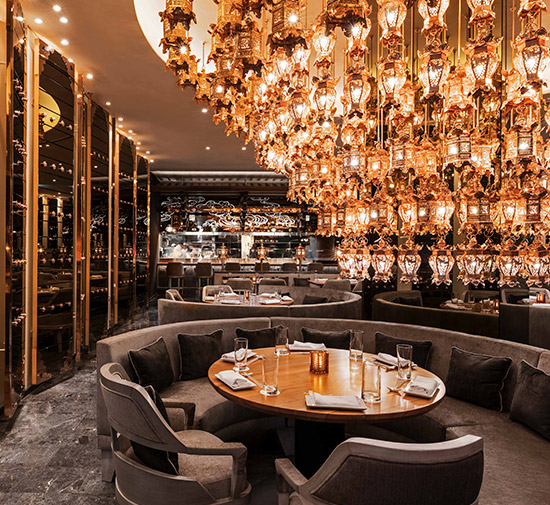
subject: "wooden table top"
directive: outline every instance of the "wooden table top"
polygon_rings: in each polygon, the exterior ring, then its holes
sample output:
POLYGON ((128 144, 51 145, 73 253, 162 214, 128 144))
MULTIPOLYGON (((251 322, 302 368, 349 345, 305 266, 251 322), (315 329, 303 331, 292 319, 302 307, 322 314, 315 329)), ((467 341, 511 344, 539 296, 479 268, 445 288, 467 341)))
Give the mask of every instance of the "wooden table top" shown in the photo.
MULTIPOLYGON (((270 414, 310 421, 341 423, 352 422, 379 422, 420 415, 434 408, 445 397, 445 386, 442 380, 430 372, 418 367, 413 370, 412 377, 421 376, 437 379, 440 384, 439 389, 431 400, 389 392, 386 386, 395 386, 398 372, 381 370, 382 384, 381 393, 381 402, 368 407, 367 411, 351 411, 308 408, 305 403, 305 394, 309 391, 325 394, 361 396, 361 371, 351 372, 348 350, 329 349, 329 373, 324 375, 315 375, 309 371, 309 353, 293 353, 279 358, 279 385, 280 395, 273 397, 267 397, 261 394, 258 386, 249 390, 233 391, 214 376, 219 372, 233 368, 232 364, 218 360, 209 368, 208 377, 214 388, 223 396, 243 406, 270 414)), ((251 363, 252 378, 261 383, 261 360, 251 363)), ((254 350, 260 355, 274 352, 274 347, 254 350)), ((366 353, 367 359, 374 357, 366 353)))

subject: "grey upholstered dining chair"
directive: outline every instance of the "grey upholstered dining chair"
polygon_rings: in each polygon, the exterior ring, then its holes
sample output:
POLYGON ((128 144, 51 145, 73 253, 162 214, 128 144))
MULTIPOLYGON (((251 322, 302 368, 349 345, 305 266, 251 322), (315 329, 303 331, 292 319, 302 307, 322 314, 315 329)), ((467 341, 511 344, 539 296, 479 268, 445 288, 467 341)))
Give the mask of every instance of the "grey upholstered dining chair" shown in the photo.
POLYGON ((297 264, 294 262, 286 262, 281 264, 281 271, 284 272, 296 272, 298 268, 297 264))
POLYGON ((253 284, 250 279, 242 278, 232 278, 227 280, 227 285, 231 287, 232 290, 236 292, 251 291, 253 290, 253 284))
MULTIPOLYGON (((105 402, 112 434, 112 448, 116 479, 116 492, 117 502, 122 505, 192 505, 221 504, 244 505, 249 502, 250 485, 246 478, 246 447, 239 443, 227 443, 208 432, 196 430, 175 431, 164 419, 144 388, 129 381, 124 368, 119 363, 107 363, 100 368, 101 388, 105 402), (167 474, 147 467, 135 456, 129 440, 156 450, 177 453, 180 475, 167 474)), ((172 425, 172 418, 169 411, 175 409, 166 409, 172 425)))
POLYGON ((324 271, 324 266, 322 263, 318 262, 313 262, 307 265, 307 271, 310 272, 315 272, 320 273, 324 271))
POLYGON ((329 279, 324 283, 323 288, 326 289, 331 289, 343 291, 351 291, 351 284, 349 280, 347 279, 329 279))
POLYGON ((225 265, 225 271, 228 272, 239 272, 241 271, 241 267, 240 263, 234 261, 232 262, 227 262, 225 265))
POLYGON ((232 287, 226 284, 224 285, 214 285, 204 286, 202 290, 202 300, 204 301, 206 296, 214 296, 221 293, 233 293, 232 287))
POLYGON ((466 290, 461 297, 464 302, 480 302, 486 299, 499 299, 499 290, 466 290))
POLYGON ((262 286, 286 286, 287 284, 285 279, 279 278, 264 278, 259 281, 259 285, 262 286))
POLYGON ((184 301, 184 300, 179 291, 175 289, 168 289, 165 294, 165 298, 170 300, 177 301, 184 301))
POLYGON ((279 505, 472 505, 477 503, 483 476, 483 439, 472 435, 468 435, 457 439, 431 444, 412 444, 391 442, 362 438, 352 438, 342 443, 335 449, 322 466, 308 481, 288 459, 276 459, 276 465, 279 505))

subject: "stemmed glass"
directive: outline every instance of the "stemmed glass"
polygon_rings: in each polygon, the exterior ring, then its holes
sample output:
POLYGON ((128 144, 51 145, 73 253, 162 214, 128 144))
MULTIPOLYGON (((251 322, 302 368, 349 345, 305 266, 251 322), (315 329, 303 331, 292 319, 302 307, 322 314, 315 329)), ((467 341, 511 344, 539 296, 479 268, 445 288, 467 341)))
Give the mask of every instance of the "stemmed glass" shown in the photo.
POLYGON ((249 372, 249 367, 247 366, 248 344, 248 340, 249 339, 245 338, 238 337, 234 339, 234 351, 235 365, 233 370, 238 373, 249 372))

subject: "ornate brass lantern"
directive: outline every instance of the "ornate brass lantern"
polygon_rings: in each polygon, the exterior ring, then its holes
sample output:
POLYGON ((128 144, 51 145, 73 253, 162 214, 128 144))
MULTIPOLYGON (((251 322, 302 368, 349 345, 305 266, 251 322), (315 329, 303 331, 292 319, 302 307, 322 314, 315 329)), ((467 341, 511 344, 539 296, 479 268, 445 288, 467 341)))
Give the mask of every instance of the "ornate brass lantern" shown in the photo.
POLYGON ((511 240, 507 240, 503 246, 502 244, 497 259, 497 264, 500 274, 498 285, 503 286, 507 285, 511 287, 519 286, 519 281, 518 276, 523 266, 523 256, 520 250, 515 246, 511 240))
POLYGON ((382 240, 373 247, 371 254, 371 262, 374 272, 373 280, 377 282, 389 282, 392 276, 392 268, 395 262, 395 255, 392 247, 383 240, 382 240))
POLYGON ((446 245, 444 240, 440 239, 435 248, 431 249, 432 253, 429 259, 429 265, 433 273, 431 282, 437 285, 445 284, 449 285, 453 283, 450 277, 455 261, 452 253, 452 249, 446 245))
POLYGON ((407 283, 411 282, 416 284, 419 280, 417 274, 419 268, 421 264, 421 257, 419 253, 420 247, 415 245, 413 241, 409 239, 406 243, 402 245, 399 249, 397 260, 398 265, 402 273, 401 282, 407 283))

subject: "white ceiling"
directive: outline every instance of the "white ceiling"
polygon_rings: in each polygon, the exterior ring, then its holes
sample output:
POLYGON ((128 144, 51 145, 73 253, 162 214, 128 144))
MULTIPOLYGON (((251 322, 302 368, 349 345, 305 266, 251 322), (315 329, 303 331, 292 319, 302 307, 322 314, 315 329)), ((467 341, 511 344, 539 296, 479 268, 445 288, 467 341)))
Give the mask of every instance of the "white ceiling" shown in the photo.
MULTIPOLYGON (((140 152, 151 151, 150 158, 154 159, 153 170, 263 170, 254 163, 254 149, 250 143, 244 152, 242 142, 234 136, 226 137, 223 125, 212 124, 211 112, 201 113, 202 106, 194 102, 192 90, 182 92, 176 85, 174 75, 164 71, 164 65, 143 34, 137 19, 133 0, 21 0, 26 20, 31 28, 58 48, 68 57, 73 59, 78 71, 84 74, 91 73, 95 77, 90 81, 85 79, 87 89, 93 92, 94 99, 103 106, 109 100, 113 105, 106 108, 116 117, 124 118, 123 131, 133 130, 133 140, 141 142, 140 152), (70 21, 65 25, 58 20, 65 15, 70 21), (55 3, 63 8, 59 13, 52 10, 55 3), (66 48, 61 45, 62 38, 70 42, 66 48), (37 25, 34 18, 42 18, 43 24, 37 25)), ((197 0, 195 4, 212 4, 215 19, 215 4, 210 0, 197 0)), ((153 23, 160 23, 159 10, 155 5, 153 23)), ((145 0, 149 5, 164 4, 163 0, 145 0)))

